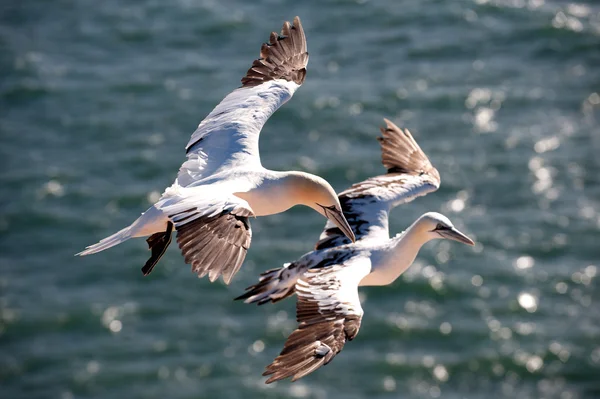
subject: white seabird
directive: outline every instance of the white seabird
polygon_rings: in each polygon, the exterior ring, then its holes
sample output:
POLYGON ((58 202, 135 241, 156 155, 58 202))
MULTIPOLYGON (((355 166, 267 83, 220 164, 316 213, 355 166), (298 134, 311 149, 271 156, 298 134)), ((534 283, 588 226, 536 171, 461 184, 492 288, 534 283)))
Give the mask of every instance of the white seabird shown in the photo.
POLYGON ((259 153, 259 134, 266 121, 279 107, 289 100, 305 79, 308 55, 305 35, 300 20, 297 16, 292 25, 285 21, 280 35, 271 32, 269 43, 262 44, 260 55, 242 79, 242 86, 227 95, 199 125, 186 146, 187 160, 183 164, 173 185, 165 190, 160 199, 129 226, 82 251, 77 255, 88 255, 107 249, 134 237, 151 236, 146 240, 152 253, 142 270, 145 276, 150 273, 169 245, 173 226, 177 232, 177 241, 185 260, 200 277, 207 275, 212 283, 221 275, 227 285, 243 263, 251 238, 250 217, 280 213, 295 205, 306 205, 325 216, 354 242, 354 235, 344 216, 337 196, 330 184, 320 177, 302 172, 281 172, 268 170, 261 165, 259 153))
POLYGON ((358 333, 363 313, 358 294, 358 286, 378 286, 391 284, 413 263, 422 245, 433 239, 449 239, 473 246, 473 241, 454 227, 450 220, 439 213, 431 212, 422 215, 404 232, 390 239, 388 228, 388 214, 392 208, 438 189, 440 182, 439 174, 407 129, 402 130, 385 118, 387 128, 381 129, 383 136, 378 138, 381 144, 383 165, 388 169, 386 174, 370 178, 354 185, 338 195, 357 238, 356 243, 350 243, 335 226, 328 222, 314 250, 280 268, 262 273, 257 284, 247 288, 247 292, 236 299, 244 299, 246 303, 259 303, 276 302, 297 293, 297 319, 299 326, 288 338, 280 355, 267 367, 263 375, 271 375, 266 384, 292 376, 292 382, 330 362, 343 348, 345 342, 353 339, 358 333))

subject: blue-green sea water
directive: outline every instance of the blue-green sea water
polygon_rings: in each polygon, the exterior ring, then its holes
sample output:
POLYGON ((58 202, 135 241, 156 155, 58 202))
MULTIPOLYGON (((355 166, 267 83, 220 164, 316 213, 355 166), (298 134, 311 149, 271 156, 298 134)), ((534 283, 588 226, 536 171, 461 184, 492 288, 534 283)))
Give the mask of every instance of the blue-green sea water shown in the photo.
POLYGON ((0 393, 1 399, 144 398, 566 398, 600 398, 600 5, 593 1, 532 0, 380 1, 104 0, 8 0, 0 5, 0 393), (276 170, 303 170, 324 176, 339 192, 352 183, 383 171, 376 138, 384 116, 411 130, 442 176, 441 190, 396 209, 391 220, 392 234, 400 232, 424 211, 441 211, 479 243, 473 249, 450 241, 426 244, 412 268, 391 286, 360 289, 365 313, 360 333, 332 363, 300 381, 265 385, 262 370, 278 353, 295 323, 294 300, 258 307, 231 301, 263 271, 292 260, 313 248, 325 219, 306 207, 253 221, 254 238, 245 264, 230 286, 195 278, 173 244, 153 274, 144 278, 139 270, 149 254, 142 238, 89 257, 75 258, 73 254, 133 221, 173 180, 185 156, 184 146, 197 125, 226 94, 236 87, 270 32, 297 15, 302 17, 311 57, 306 81, 291 101, 268 120, 260 141, 263 165, 276 170))

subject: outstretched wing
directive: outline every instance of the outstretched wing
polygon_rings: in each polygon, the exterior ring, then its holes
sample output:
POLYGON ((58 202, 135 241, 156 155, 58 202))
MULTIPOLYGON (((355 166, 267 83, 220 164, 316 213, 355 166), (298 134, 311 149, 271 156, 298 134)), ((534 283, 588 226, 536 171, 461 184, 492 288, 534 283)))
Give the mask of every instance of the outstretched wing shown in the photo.
POLYGON ((226 169, 241 165, 245 167, 260 166, 258 139, 261 129, 271 115, 282 105, 289 100, 305 79, 308 56, 306 40, 300 19, 295 17, 292 25, 286 21, 279 36, 276 32, 271 33, 269 42, 262 45, 259 59, 255 60, 250 68, 242 79, 242 86, 225 97, 222 101, 199 125, 186 146, 187 160, 181 167, 178 174, 178 183, 182 186, 188 186, 205 177, 226 169))
MULTIPOLYGON (((369 238, 389 238, 388 221, 388 214, 392 208, 438 189, 440 184, 439 174, 407 129, 401 129, 385 118, 386 128, 381 128, 382 137, 377 137, 381 144, 382 156, 382 163, 387 170, 386 174, 373 177, 355 184, 338 195, 346 217, 354 232, 357 240, 369 238)), ((328 222, 317 243, 315 249, 322 249, 351 243, 334 224, 328 222)))
POLYGON ((358 294, 358 283, 371 271, 371 264, 368 256, 341 264, 307 271, 296 283, 297 301, 297 319, 299 326, 288 338, 280 355, 267 367, 263 375, 271 375, 266 384, 289 377, 294 381, 329 363, 343 348, 346 342, 352 340, 358 333, 363 313, 358 294))

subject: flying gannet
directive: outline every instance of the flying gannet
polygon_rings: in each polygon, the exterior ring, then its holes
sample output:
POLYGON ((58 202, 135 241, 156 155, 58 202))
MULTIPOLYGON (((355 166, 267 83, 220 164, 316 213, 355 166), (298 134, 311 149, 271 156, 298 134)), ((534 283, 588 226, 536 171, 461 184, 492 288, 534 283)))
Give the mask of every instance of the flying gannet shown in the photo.
POLYGON ((297 16, 292 25, 285 21, 280 35, 271 32, 269 43, 262 44, 260 55, 242 79, 242 86, 227 95, 199 125, 186 146, 187 159, 181 166, 174 184, 166 189, 158 201, 129 226, 82 251, 77 255, 88 255, 110 248, 130 238, 150 236, 147 240, 152 255, 141 270, 146 275, 150 273, 170 243, 173 229, 177 231, 177 241, 185 260, 200 277, 207 275, 212 283, 222 274, 225 284, 229 283, 242 264, 251 241, 250 217, 278 214, 298 204, 311 207, 331 221, 354 242, 354 235, 342 211, 337 195, 328 182, 317 176, 302 172, 279 172, 266 169, 261 165, 259 153, 259 134, 266 121, 279 107, 289 100, 305 79, 308 55, 305 35, 300 20, 297 16))
POLYGON ((354 339, 359 330, 363 313, 358 294, 358 286, 378 286, 391 284, 412 264, 423 244, 434 239, 449 239, 473 246, 473 241, 454 227, 448 218, 432 211, 421 216, 405 231, 390 239, 388 228, 388 215, 392 208, 439 189, 440 176, 407 129, 402 130, 385 118, 387 128, 380 128, 383 136, 378 138, 381 144, 383 166, 388 170, 386 174, 373 177, 353 185, 338 195, 347 217, 356 235, 357 241, 352 243, 342 235, 342 231, 328 222, 313 251, 282 267, 262 273, 257 284, 247 288, 247 292, 235 299, 244 299, 246 303, 259 303, 276 302, 297 293, 297 319, 299 326, 288 338, 280 355, 267 367, 263 375, 270 375, 266 384, 289 377, 294 381, 329 363, 343 348, 345 342, 354 339))

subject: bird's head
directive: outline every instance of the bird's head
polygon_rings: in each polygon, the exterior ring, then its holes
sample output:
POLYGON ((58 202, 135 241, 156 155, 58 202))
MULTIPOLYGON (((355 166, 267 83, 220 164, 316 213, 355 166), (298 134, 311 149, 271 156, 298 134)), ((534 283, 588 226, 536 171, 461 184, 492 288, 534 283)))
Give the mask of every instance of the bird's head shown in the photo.
POLYGON ((435 212, 430 212, 421 216, 418 221, 417 225, 420 233, 426 235, 427 240, 438 239, 448 239, 460 242, 469 245, 475 245, 474 241, 466 235, 458 230, 446 216, 435 212))
POLYGON ((301 172, 295 174, 294 182, 296 194, 301 204, 311 207, 331 221, 353 242, 355 242, 355 237, 353 232, 343 213, 338 197, 334 190, 328 182, 319 176, 301 172))

